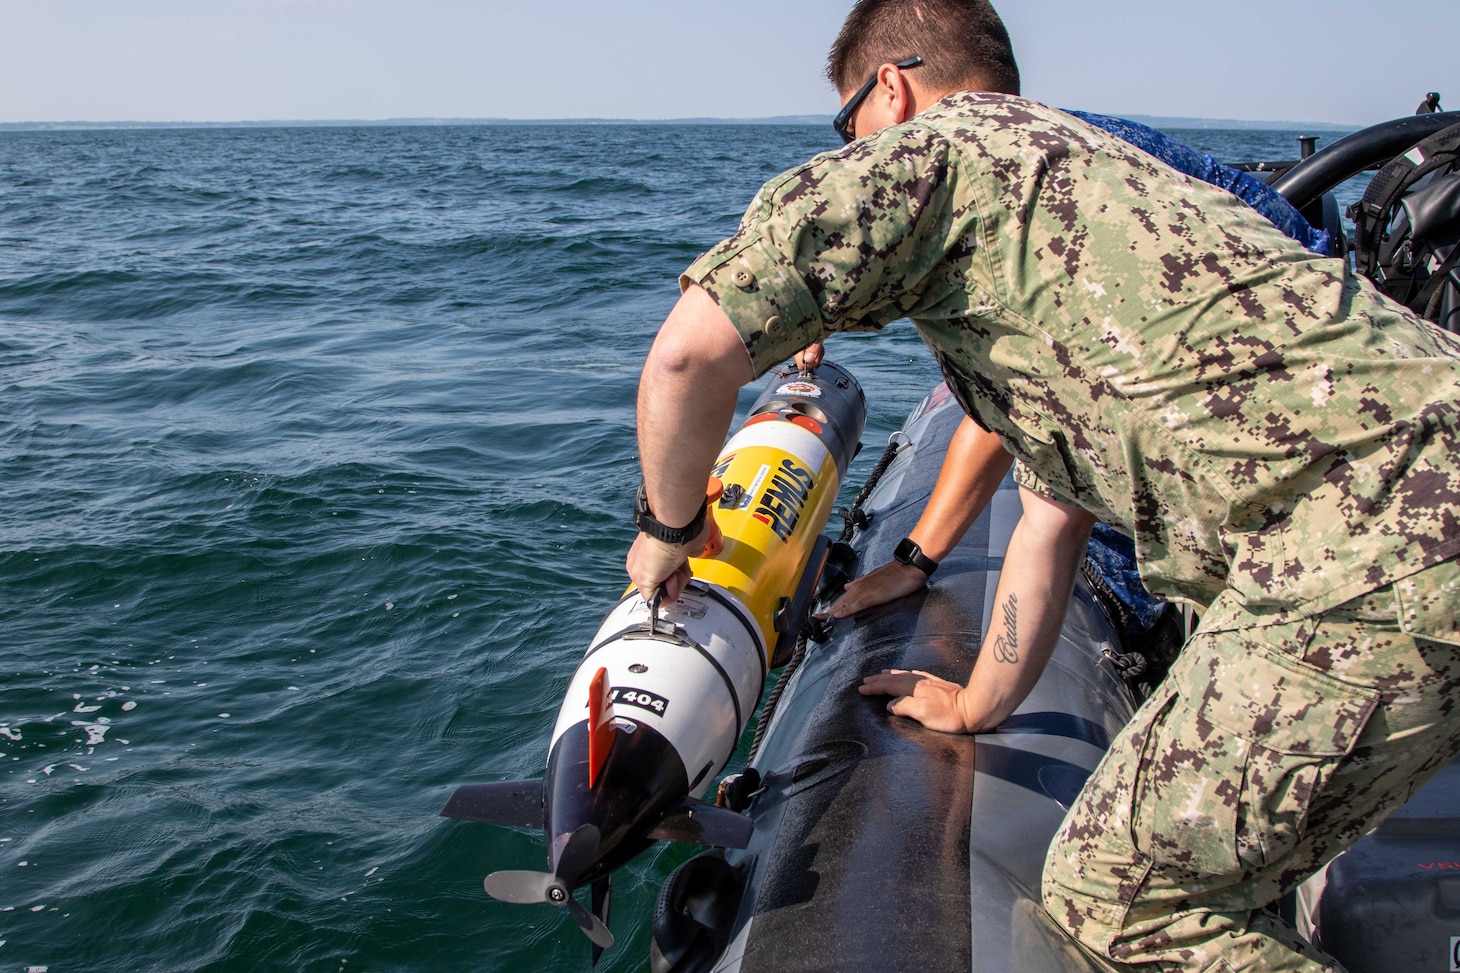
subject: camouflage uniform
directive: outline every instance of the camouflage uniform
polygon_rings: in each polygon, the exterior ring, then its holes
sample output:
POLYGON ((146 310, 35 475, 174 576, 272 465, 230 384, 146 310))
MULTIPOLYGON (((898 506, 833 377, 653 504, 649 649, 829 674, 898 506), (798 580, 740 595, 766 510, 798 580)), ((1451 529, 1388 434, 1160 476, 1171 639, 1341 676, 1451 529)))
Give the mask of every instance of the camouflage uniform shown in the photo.
POLYGON ((1336 260, 1310 254, 1229 193, 1176 173, 1118 139, 1048 107, 1009 96, 961 92, 907 122, 820 156, 766 184, 735 235, 698 259, 681 280, 705 286, 741 333, 758 374, 831 331, 875 329, 906 316, 918 327, 966 410, 1017 454, 1023 484, 1121 526, 1134 537, 1142 576, 1151 592, 1203 608, 1203 625, 1164 687, 1114 745, 1053 846, 1045 875, 1046 906, 1089 947, 1114 958, 1166 968, 1322 968, 1256 909, 1360 835, 1460 746, 1460 592, 1460 341, 1409 316, 1336 260))

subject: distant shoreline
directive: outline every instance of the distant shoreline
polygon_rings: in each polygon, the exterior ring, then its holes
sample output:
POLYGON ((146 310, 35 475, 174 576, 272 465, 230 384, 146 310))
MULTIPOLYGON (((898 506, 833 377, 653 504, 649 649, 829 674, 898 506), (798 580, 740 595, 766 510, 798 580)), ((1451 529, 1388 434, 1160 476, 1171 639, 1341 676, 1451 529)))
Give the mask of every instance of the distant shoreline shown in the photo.
MULTIPOLYGON (((187 129, 449 126, 492 126, 679 125, 830 125, 831 115, 794 115, 760 118, 609 119, 597 118, 533 119, 480 118, 397 118, 387 119, 191 121, 109 121, 0 122, 0 131, 150 130, 187 129)), ((1324 122, 1243 120, 1154 116, 1131 114, 1119 116, 1157 129, 1207 129, 1329 132, 1354 130, 1361 126, 1324 122)))

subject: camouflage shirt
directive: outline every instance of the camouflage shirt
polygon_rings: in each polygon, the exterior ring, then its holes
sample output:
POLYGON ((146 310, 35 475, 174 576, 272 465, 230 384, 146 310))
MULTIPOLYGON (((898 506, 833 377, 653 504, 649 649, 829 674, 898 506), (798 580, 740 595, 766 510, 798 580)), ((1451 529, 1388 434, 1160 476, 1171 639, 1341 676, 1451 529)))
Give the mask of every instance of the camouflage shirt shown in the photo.
POLYGON ((1385 300, 1341 260, 1312 255, 1230 193, 1177 173, 1117 138, 1049 107, 1010 96, 967 92, 949 96, 913 119, 813 159, 766 184, 735 234, 693 263, 680 284, 701 283, 740 331, 758 375, 830 331, 875 329, 904 316, 913 320, 970 416, 1000 435, 1025 468, 1025 484, 1120 526, 1134 537, 1142 576, 1153 593, 1206 605, 1226 586, 1246 603, 1318 612, 1460 552, 1460 342, 1385 300))

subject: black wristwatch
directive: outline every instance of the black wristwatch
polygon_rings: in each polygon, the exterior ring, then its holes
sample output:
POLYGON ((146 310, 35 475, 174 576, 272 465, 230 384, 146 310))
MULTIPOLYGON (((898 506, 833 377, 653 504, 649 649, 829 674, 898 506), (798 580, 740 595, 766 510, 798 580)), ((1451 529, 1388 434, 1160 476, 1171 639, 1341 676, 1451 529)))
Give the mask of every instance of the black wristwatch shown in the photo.
POLYGON ((894 559, 900 562, 917 568, 929 577, 938 569, 939 562, 924 555, 918 544, 910 538, 904 538, 895 548, 893 554, 894 559))
POLYGON ((705 524, 708 501, 703 502, 698 512, 689 524, 679 528, 672 528, 655 519, 649 509, 644 485, 641 481, 636 499, 634 513, 634 522, 639 531, 655 539, 668 544, 681 545, 695 539, 701 532, 705 524))

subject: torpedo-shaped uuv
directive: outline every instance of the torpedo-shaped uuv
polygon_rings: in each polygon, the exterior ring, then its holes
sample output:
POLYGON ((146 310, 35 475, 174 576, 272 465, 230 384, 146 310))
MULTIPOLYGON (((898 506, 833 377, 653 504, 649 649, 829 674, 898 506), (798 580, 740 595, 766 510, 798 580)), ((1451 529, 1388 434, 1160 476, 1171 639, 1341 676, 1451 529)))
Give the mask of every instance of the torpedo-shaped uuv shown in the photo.
POLYGON ((769 669, 784 664, 805 621, 827 549, 823 531, 866 420, 865 396, 855 378, 833 363, 824 363, 811 373, 781 373, 772 379, 720 454, 712 474, 724 490, 711 506, 724 546, 715 556, 691 559, 694 578, 674 605, 650 606, 631 588, 603 621, 569 685, 552 735, 545 778, 462 786, 440 813, 464 820, 544 829, 549 871, 499 871, 486 878, 485 889, 496 899, 518 903, 546 902, 566 908, 594 945, 594 957, 614 941, 607 927, 611 873, 658 839, 744 848, 753 827, 749 818, 698 799, 727 764, 759 701, 769 669), (589 909, 575 900, 573 892, 586 884, 593 890, 589 909))

